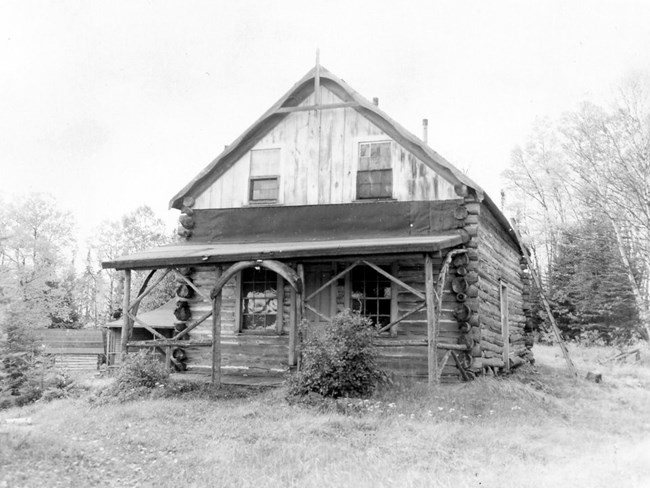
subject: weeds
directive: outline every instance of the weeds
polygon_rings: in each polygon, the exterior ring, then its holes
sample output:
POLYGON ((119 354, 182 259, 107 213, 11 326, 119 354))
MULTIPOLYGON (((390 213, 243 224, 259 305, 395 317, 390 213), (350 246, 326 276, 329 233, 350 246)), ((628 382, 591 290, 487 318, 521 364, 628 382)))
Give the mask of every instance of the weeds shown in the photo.
MULTIPOLYGON (((595 488, 614 486, 648 487, 650 468, 645 461, 650 444, 649 390, 639 385, 648 374, 647 367, 618 364, 605 368, 605 383, 597 384, 571 378, 566 372, 561 355, 543 346, 538 352, 538 372, 524 371, 506 378, 481 378, 475 382, 429 388, 426 384, 405 382, 382 387, 367 398, 328 398, 312 393, 287 403, 287 388, 258 391, 224 387, 214 391, 208 385, 182 384, 169 379, 165 386, 150 389, 159 397, 135 403, 113 403, 107 408, 92 408, 82 402, 63 400, 43 405, 34 405, 0 414, 0 485, 32 487, 43 486, 183 486, 290 487, 421 487, 498 486, 506 488, 548 488, 561 485, 595 488), (34 423, 28 427, 1 423, 6 416, 30 415, 34 423)), ((592 368, 589 357, 594 351, 575 351, 575 361, 581 372, 592 368)))

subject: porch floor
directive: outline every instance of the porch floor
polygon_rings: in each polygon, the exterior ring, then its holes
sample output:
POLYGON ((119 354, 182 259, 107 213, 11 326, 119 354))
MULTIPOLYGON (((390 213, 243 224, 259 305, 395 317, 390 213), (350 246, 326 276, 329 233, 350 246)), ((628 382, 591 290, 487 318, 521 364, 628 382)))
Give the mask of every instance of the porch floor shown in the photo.
MULTIPOLYGON (((277 387, 282 385, 285 380, 285 376, 271 375, 239 374, 222 374, 221 379, 222 384, 258 387, 277 387)), ((174 380, 201 383, 210 383, 211 379, 210 375, 198 373, 186 372, 184 373, 173 373, 171 376, 174 380)))

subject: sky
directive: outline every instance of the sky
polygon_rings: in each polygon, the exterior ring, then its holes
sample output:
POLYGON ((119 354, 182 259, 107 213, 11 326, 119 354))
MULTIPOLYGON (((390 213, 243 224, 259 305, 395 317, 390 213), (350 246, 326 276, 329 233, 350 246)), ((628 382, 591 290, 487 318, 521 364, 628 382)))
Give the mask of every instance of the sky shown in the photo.
POLYGON ((495 199, 503 185, 499 175, 509 165, 512 148, 525 142, 537 118, 555 118, 586 100, 604 104, 622 80, 634 72, 650 72, 650 2, 625 0, 541 1, 440 0, 214 1, 168 0, 54 1, 2 0, 0 10, 0 202, 31 192, 48 192, 75 215, 80 239, 88 238, 103 220, 115 219, 141 205, 149 205, 172 225, 179 213, 168 209, 169 199, 258 118, 315 64, 317 48, 323 65, 368 99, 378 96, 382 110, 419 136, 423 117, 429 119, 429 145, 472 178, 495 199))

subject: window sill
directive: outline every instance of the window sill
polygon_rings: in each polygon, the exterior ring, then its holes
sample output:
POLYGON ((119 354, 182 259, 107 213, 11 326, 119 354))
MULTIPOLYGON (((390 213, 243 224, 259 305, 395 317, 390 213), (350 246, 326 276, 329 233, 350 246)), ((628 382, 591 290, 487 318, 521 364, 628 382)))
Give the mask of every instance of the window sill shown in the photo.
POLYGON ((249 330, 243 329, 245 330, 241 330, 237 333, 240 335, 245 335, 250 336, 248 335, 259 336, 277 336, 286 335, 283 330, 283 334, 278 334, 277 330, 267 330, 261 329, 257 330, 253 329, 249 330))
POLYGON ((270 206, 279 206, 283 205, 281 204, 277 201, 252 201, 254 202, 250 202, 247 204, 243 206, 246 207, 251 207, 270 206))
POLYGON ((397 201, 397 199, 392 197, 380 197, 376 198, 366 198, 360 199, 358 198, 353 200, 353 203, 362 203, 366 202, 371 203, 382 202, 386 201, 387 202, 393 202, 397 201))

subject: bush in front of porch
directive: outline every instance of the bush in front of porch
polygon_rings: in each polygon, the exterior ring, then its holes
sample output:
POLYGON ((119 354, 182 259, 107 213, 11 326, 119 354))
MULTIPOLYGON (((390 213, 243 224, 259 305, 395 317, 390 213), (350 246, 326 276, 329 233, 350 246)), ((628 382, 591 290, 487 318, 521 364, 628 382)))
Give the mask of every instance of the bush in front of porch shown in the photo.
POLYGON ((347 310, 336 315, 325 327, 324 333, 309 339, 305 342, 302 352, 302 368, 290 381, 289 390, 291 395, 300 396, 314 393, 331 398, 369 396, 379 383, 387 381, 388 375, 377 366, 377 354, 373 341, 375 331, 369 319, 347 310))

